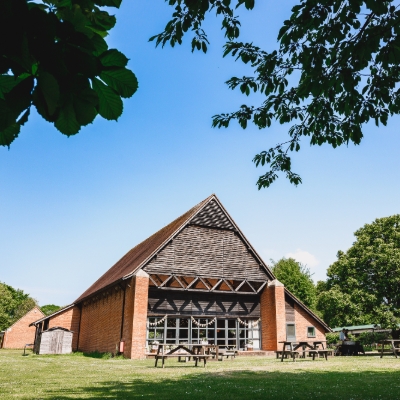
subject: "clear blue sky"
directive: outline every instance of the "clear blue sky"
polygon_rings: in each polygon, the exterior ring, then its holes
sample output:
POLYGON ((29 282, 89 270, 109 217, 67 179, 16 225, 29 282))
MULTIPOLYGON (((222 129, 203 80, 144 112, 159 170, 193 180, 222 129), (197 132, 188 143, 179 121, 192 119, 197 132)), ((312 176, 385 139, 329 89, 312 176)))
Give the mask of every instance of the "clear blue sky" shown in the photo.
MULTIPOLYGON (((66 138, 34 113, 10 149, 0 148, 0 281, 25 290, 38 300, 40 305, 51 303, 62 305, 69 304, 131 248, 211 194, 215 192, 239 226, 265 261, 293 255, 311 267, 315 280, 324 279, 327 267, 335 260, 337 251, 349 248, 354 240, 353 231, 377 218, 399 213, 400 187, 398 178, 400 137, 398 133, 399 118, 391 119, 387 127, 367 126, 362 144, 333 150, 327 146, 311 147, 304 141, 302 151, 294 158, 294 170, 302 175, 303 184, 296 188, 282 177, 270 189, 258 191, 255 184, 262 171, 250 161, 256 153, 284 139, 288 126, 273 125, 270 129, 261 131, 252 127, 244 131, 235 125, 223 130, 211 129, 211 116, 217 113, 234 110, 245 102, 256 102, 228 89, 223 83, 233 75, 243 76, 248 69, 230 58, 222 59, 223 36, 216 19, 211 15, 207 25, 211 43, 208 54, 191 53, 189 39, 181 47, 157 49, 147 39, 162 30, 172 10, 162 0, 141 2, 125 0, 117 14, 117 24, 109 38, 110 47, 117 47, 130 58, 129 66, 139 78, 139 91, 124 103, 124 113, 118 122, 107 122, 99 118, 74 137, 66 138)), ((270 50, 276 47, 276 38, 280 25, 289 14, 294 1, 276 2, 258 2, 253 12, 243 12, 242 40, 255 42, 270 50)))

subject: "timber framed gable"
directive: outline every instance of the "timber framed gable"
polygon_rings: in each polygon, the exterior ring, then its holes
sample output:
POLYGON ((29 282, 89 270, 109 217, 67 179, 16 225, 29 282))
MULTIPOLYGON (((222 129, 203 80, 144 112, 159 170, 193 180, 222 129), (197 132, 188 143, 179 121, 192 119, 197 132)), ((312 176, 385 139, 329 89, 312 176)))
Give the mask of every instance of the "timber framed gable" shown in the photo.
POLYGON ((175 234, 164 247, 159 250, 142 268, 150 277, 150 287, 166 290, 176 290, 210 292, 229 292, 237 294, 259 294, 269 280, 274 280, 273 274, 260 258, 215 196, 214 194, 175 234))

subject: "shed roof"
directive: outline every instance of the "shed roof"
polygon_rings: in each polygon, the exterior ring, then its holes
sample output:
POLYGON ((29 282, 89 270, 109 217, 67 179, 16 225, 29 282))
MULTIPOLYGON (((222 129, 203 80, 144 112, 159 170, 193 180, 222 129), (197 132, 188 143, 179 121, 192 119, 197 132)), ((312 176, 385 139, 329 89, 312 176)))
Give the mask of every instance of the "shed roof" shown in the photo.
POLYGON ((64 331, 73 333, 74 332, 68 329, 63 327, 55 326, 56 327, 52 327, 42 332, 42 333, 49 332, 57 330, 62 330, 64 331))
MULTIPOLYGON (((229 223, 233 226, 242 239, 247 243, 248 247, 252 247, 220 202, 216 195, 213 194, 198 204, 166 226, 133 248, 106 272, 79 297, 74 303, 80 302, 100 290, 107 287, 120 280, 125 279, 131 276, 142 267, 178 233, 198 215, 203 221, 205 217, 200 215, 200 211, 204 209, 212 200, 216 201, 218 205, 222 210, 229 223)), ((273 274, 258 255, 254 249, 252 250, 264 269, 268 278, 273 279, 275 278, 273 274)))

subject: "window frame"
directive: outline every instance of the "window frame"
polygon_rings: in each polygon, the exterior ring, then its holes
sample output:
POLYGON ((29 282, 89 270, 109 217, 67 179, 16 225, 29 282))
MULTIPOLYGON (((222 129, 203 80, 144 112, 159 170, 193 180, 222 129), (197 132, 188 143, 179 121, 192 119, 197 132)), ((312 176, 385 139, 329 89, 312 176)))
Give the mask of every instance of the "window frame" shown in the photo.
POLYGON ((296 324, 293 322, 289 322, 291 323, 286 323, 286 340, 289 341, 294 341, 298 340, 296 338, 297 335, 296 334, 296 324), (290 339, 288 335, 288 328, 289 326, 293 326, 294 328, 294 339, 290 339))
POLYGON ((307 326, 307 338, 315 338, 316 336, 316 330, 315 326, 307 326), (313 335, 310 335, 309 333, 309 329, 312 328, 313 330, 313 335))

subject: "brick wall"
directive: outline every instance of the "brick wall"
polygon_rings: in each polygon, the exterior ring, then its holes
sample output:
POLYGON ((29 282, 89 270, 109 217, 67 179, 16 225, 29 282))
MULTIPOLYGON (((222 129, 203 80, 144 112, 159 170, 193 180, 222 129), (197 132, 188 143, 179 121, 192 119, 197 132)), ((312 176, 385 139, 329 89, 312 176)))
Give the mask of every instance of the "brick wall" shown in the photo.
POLYGON ((21 318, 6 331, 3 343, 3 348, 17 349, 24 348, 25 345, 33 343, 35 338, 35 326, 29 327, 29 324, 45 316, 38 307, 35 307, 21 318))
POLYGON ((148 299, 149 281, 149 277, 147 273, 141 270, 135 275, 135 289, 133 303, 132 333, 131 345, 131 349, 129 358, 137 359, 141 359, 145 358, 145 349, 146 331, 148 299))
POLYGON ((77 350, 78 339, 79 333, 80 311, 79 306, 74 306, 67 309, 57 314, 49 319, 49 324, 48 329, 54 327, 62 327, 67 329, 73 331, 72 350, 75 351, 77 350))
POLYGON ((117 290, 95 301, 90 301, 82 303, 82 310, 81 323, 79 337, 79 351, 90 352, 94 351, 116 353, 119 349, 123 303, 124 291, 118 286, 116 286, 117 290))
POLYGON ((262 350, 269 351, 276 351, 278 348, 278 341, 286 340, 285 299, 284 286, 279 281, 275 280, 270 282, 263 292, 260 299, 261 313, 261 328, 262 350))
POLYGON ((120 290, 99 300, 82 305, 82 314, 79 341, 79 351, 90 352, 95 351, 116 353, 119 349, 120 340, 124 341, 124 356, 127 358, 145 358, 145 346, 149 279, 147 274, 143 271, 139 271, 137 275, 125 282, 126 285, 125 290, 120 290), (122 312, 124 308, 123 328, 121 337, 122 312), (123 304, 125 294, 125 305, 123 304))
POLYGON ((326 330, 323 326, 298 305, 294 303, 295 315, 296 337, 296 341, 325 340, 325 334, 326 330), (307 326, 314 326, 315 328, 316 337, 312 338, 307 337, 307 326))
POLYGON ((124 323, 122 339, 124 342, 124 358, 131 358, 132 344, 132 335, 133 327, 132 322, 134 309, 135 291, 135 278, 131 278, 127 283, 126 290, 125 304, 124 323))

